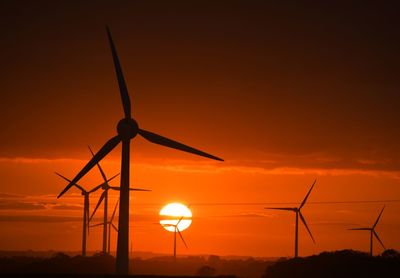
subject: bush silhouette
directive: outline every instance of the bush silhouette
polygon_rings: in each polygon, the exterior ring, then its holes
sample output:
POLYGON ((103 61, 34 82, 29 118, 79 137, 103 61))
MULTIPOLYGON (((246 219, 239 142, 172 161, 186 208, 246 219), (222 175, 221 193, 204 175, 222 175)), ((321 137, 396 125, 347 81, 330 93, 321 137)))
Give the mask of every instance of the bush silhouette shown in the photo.
POLYGON ((267 268, 263 278, 269 278, 292 277, 290 278, 303 277, 311 278, 318 277, 349 277, 353 278, 358 277, 400 277, 400 257, 397 251, 391 251, 385 252, 380 256, 372 257, 366 253, 350 250, 343 250, 334 252, 324 252, 318 255, 302 258, 295 258, 277 262, 267 268))
POLYGON ((211 267, 207 265, 203 265, 205 266, 200 267, 197 272, 196 275, 204 277, 209 277, 214 276, 216 272, 215 268, 211 267))

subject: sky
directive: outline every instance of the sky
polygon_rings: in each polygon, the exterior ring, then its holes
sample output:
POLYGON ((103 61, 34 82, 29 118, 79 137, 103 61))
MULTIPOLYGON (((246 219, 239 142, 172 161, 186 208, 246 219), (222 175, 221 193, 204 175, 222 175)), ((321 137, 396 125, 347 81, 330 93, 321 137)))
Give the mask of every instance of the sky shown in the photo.
MULTIPOLYGON (((116 123, 124 116, 105 30, 106 24, 110 27, 120 57, 132 103, 133 115, 141 127, 226 159, 223 163, 164 148, 135 137, 131 150, 131 180, 134 186, 152 189, 151 193, 139 192, 131 195, 131 223, 130 235, 135 251, 171 253, 173 237, 158 224, 158 211, 167 203, 177 201, 192 205, 193 223, 184 233, 189 248, 178 246, 178 254, 250 255, 255 256, 289 256, 293 254, 294 234, 294 214, 264 210, 269 203, 280 205, 300 203, 313 181, 318 180, 303 213, 316 240, 315 246, 300 226, 300 256, 347 248, 368 251, 368 235, 346 230, 350 228, 372 225, 384 203, 386 207, 377 231, 387 247, 399 249, 400 210, 400 129, 398 123, 400 107, 399 30, 400 24, 396 7, 389 3, 373 3, 338 1, 331 3, 243 1, 121 1, 16 1, 0 2, 0 21, 2 28, 0 80, 0 177, 0 250, 80 250, 82 197, 73 190, 60 200, 55 197, 67 185, 53 173, 57 170, 72 179, 91 157, 87 144, 97 150, 116 133, 116 123)), ((120 147, 116 149, 101 162, 108 176, 119 173, 120 147)), ((79 183, 89 189, 102 182, 100 174, 94 169, 79 183)), ((91 232, 88 243, 89 250, 101 250, 101 230, 91 232)), ((91 211, 97 200, 98 194, 91 197, 91 211)), ((117 201, 117 193, 112 193, 111 205, 117 201)), ((112 184, 119 185, 119 177, 112 184)))

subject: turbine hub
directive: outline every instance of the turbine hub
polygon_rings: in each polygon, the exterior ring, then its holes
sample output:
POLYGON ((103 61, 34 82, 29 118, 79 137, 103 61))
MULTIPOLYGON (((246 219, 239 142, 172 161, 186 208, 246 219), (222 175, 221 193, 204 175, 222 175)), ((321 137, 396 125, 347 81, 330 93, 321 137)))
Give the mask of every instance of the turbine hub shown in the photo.
POLYGON ((133 138, 137 135, 139 128, 137 122, 133 119, 129 118, 125 118, 121 120, 120 120, 117 126, 117 131, 122 140, 128 140, 133 138))

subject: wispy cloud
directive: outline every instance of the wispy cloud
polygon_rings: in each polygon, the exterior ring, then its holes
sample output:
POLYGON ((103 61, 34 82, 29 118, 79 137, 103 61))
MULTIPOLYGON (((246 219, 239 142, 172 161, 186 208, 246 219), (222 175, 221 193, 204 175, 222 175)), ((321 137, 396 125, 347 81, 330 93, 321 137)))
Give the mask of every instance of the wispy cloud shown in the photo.
POLYGON ((360 175, 375 176, 373 177, 384 176, 396 179, 400 179, 400 171, 367 169, 335 168, 309 168, 287 167, 268 168, 256 166, 226 166, 204 165, 193 165, 189 164, 183 165, 166 165, 142 164, 142 166, 176 172, 199 173, 215 174, 231 172, 234 173, 255 174, 264 175, 302 175, 325 176, 337 176, 360 175))
POLYGON ((24 197, 23 195, 10 193, 6 193, 0 192, 0 199, 8 199, 19 198, 24 197))
POLYGON ((0 157, 0 163, 15 163, 34 164, 46 163, 65 162, 83 162, 86 161, 81 159, 65 158, 49 158, 21 157, 0 157))
POLYGON ((0 200, 0 210, 42 210, 46 209, 46 206, 44 204, 32 202, 9 201, 0 200))
MULTIPOLYGON (((137 167, 143 167, 163 170, 167 171, 214 174, 229 172, 233 172, 250 174, 273 175, 330 175, 334 176, 351 175, 389 176, 395 178, 400 178, 400 162, 395 159, 366 158, 358 157, 351 158, 345 157, 338 157, 322 153, 315 153, 298 155, 280 154, 263 153, 256 155, 253 159, 239 160, 228 160, 223 163, 213 162, 214 161, 150 158, 145 157, 140 159, 141 163, 133 163, 137 167)), ((36 158, 14 157, 0 157, 0 163, 22 163, 29 164, 52 163, 75 163, 84 164, 88 161, 84 159, 60 158, 36 158)), ((119 160, 108 159, 102 163, 118 164, 119 160)))
POLYGON ((58 205, 54 205, 50 208, 57 210, 82 210, 83 207, 78 205, 62 204, 56 204, 58 205))
POLYGON ((0 215, 0 222, 39 222, 44 223, 65 222, 72 222, 81 221, 81 217, 69 216, 64 216, 44 215, 0 215))

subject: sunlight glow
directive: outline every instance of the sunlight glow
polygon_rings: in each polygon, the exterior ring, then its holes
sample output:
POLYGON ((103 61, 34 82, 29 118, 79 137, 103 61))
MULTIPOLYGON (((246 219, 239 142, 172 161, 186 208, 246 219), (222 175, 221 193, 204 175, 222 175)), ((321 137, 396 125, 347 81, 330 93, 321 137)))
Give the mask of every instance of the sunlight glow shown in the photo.
POLYGON ((190 209, 186 206, 180 203, 170 203, 162 208, 159 214, 161 217, 160 223, 166 231, 175 232, 175 227, 182 216, 184 217, 179 223, 177 228, 181 231, 185 230, 190 226, 192 222, 191 217, 192 219, 192 213, 190 209))

